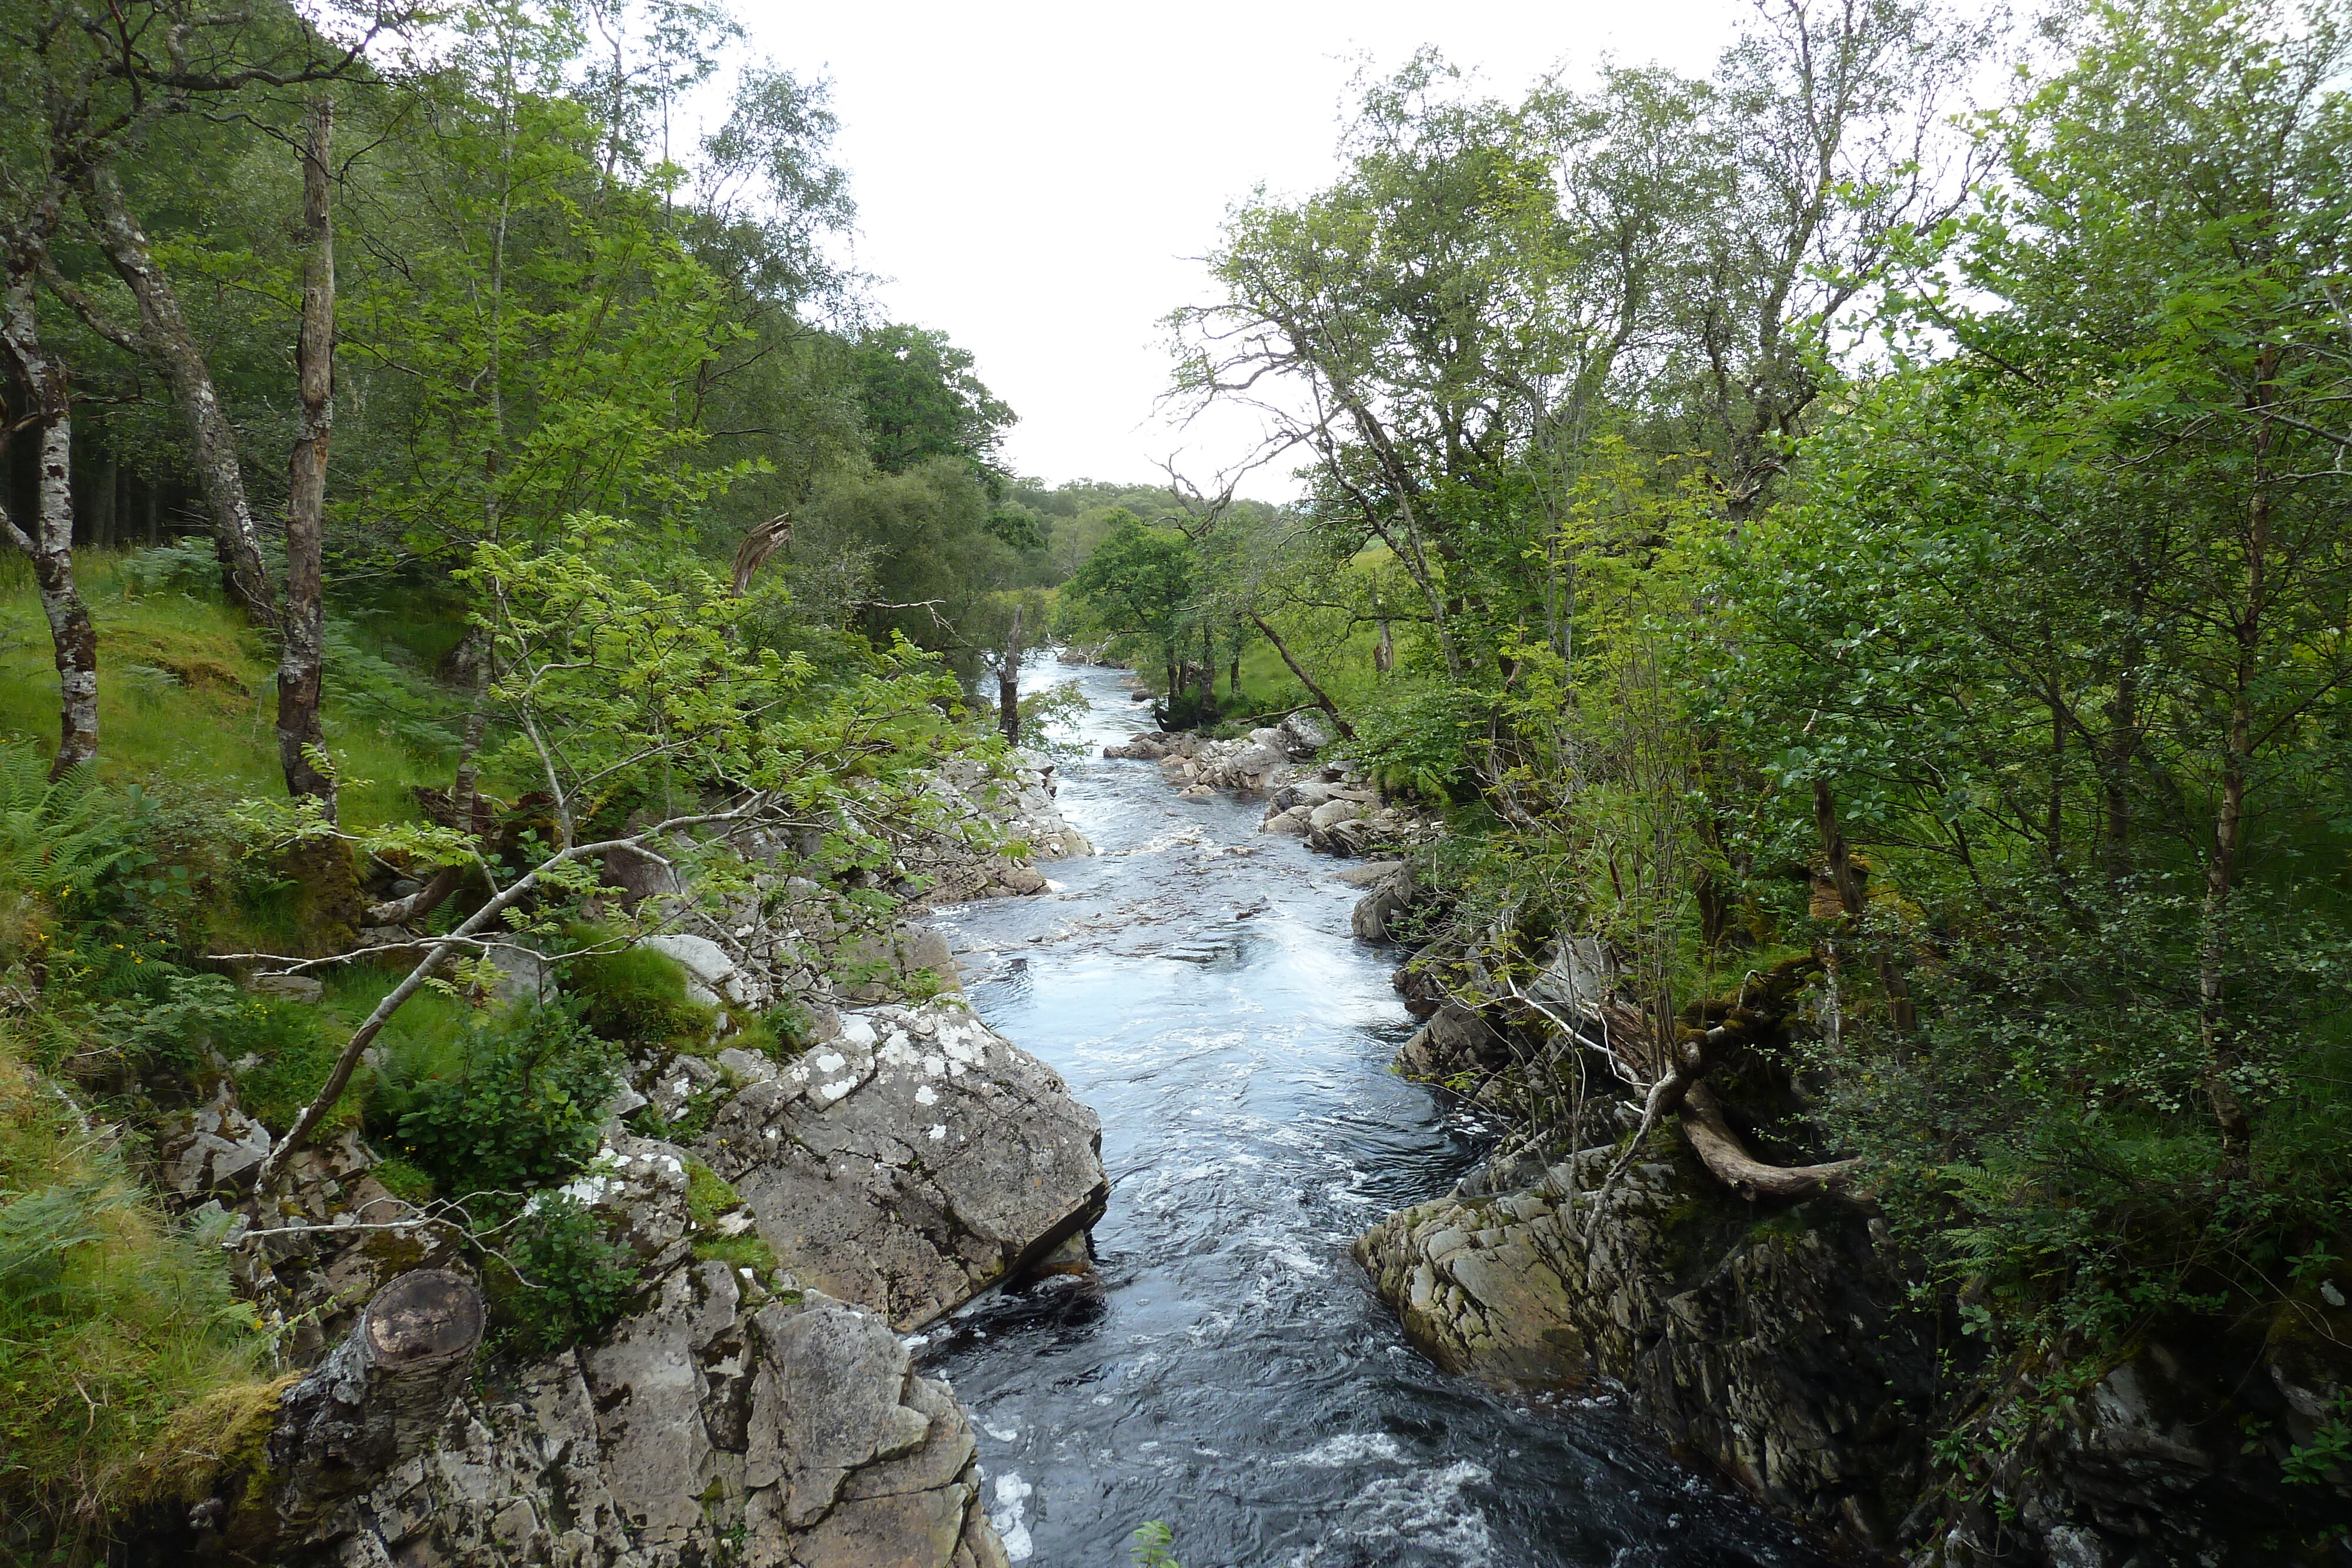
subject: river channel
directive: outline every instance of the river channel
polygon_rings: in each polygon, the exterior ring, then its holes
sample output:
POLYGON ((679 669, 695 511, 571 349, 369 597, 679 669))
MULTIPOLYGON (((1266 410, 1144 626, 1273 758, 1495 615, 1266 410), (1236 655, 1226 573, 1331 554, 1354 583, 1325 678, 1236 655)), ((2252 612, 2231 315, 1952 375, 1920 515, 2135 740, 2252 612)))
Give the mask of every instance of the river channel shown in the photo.
POLYGON ((931 1330, 919 1351, 927 1373, 949 1379, 975 1421, 993 1518, 1014 1560, 1039 1568, 1124 1568, 1137 1524, 1165 1521, 1186 1568, 1812 1568, 1817 1556, 1732 1490, 1679 1468, 1604 1392, 1520 1398, 1444 1374, 1414 1353, 1348 1253, 1352 1238, 1391 1210, 1440 1194, 1475 1163, 1496 1131, 1442 1092, 1396 1078, 1387 1065, 1412 1023, 1388 982, 1394 957, 1349 938, 1353 889, 1297 841, 1257 832, 1263 803, 1181 800, 1151 763, 1102 760, 1100 748, 1149 724, 1118 672, 1042 662, 1024 673, 1028 690, 1075 679, 1093 705, 1071 730, 1087 753, 1058 763, 1059 806, 1099 853, 1049 864, 1046 894, 951 908, 940 916, 978 1010, 992 1027, 1051 1064, 1100 1116, 1112 1197, 1095 1235, 1097 1280, 1055 1279, 984 1297, 931 1330))

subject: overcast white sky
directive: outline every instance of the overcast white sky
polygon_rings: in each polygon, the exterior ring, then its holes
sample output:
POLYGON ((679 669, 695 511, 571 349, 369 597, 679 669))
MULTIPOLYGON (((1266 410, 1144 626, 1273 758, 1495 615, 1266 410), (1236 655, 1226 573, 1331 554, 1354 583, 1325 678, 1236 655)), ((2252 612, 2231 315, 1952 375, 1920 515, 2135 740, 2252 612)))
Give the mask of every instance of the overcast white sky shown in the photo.
MULTIPOLYGON (((977 354, 982 378, 1021 415, 1006 454, 1020 473, 1046 481, 1152 478, 1171 454, 1202 477, 1248 451, 1254 426, 1171 429, 1152 413, 1169 371, 1157 319, 1206 295, 1199 265, 1226 209, 1261 182, 1277 193, 1306 193, 1328 179, 1346 83, 1366 60, 1384 72, 1431 43, 1500 94, 1514 94, 1557 64, 1581 77, 1604 56, 1704 73, 1747 10, 1742 0, 1576 0, 1436 5, 1379 0, 1208 0, 1181 6, 901 2, 741 9, 755 50, 802 75, 831 77, 843 128, 837 146, 861 209, 856 262, 883 279, 879 303, 892 318, 943 329, 977 354)), ((1290 493, 1287 478, 1271 473, 1246 488, 1272 499, 1290 493)))

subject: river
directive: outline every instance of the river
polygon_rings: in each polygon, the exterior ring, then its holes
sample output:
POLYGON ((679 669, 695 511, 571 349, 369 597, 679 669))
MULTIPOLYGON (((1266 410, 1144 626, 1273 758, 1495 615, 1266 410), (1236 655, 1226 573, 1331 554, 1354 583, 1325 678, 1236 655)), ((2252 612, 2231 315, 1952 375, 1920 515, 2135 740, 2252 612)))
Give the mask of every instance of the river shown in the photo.
POLYGON ((1124 1568, 1137 1524, 1165 1521, 1186 1568, 1623 1568, 1816 1564, 1816 1555, 1732 1490, 1679 1468, 1606 1394, 1509 1397, 1439 1371, 1414 1353, 1348 1253, 1352 1238, 1392 1209, 1436 1196, 1471 1167, 1496 1131, 1442 1092, 1396 1078, 1387 1063, 1413 1025, 1388 982, 1395 956, 1351 940, 1348 915, 1358 893, 1297 841, 1257 833, 1263 802, 1181 800, 1151 763, 1101 760, 1100 748, 1149 724, 1118 672, 1044 661, 1024 671, 1025 690, 1076 679, 1093 706, 1074 727, 1087 753, 1059 763, 1059 806, 1100 852, 1044 866, 1055 884, 1045 895, 960 906, 941 915, 974 1004, 991 1026, 1053 1065, 1100 1117, 1112 1197, 1094 1237, 1099 1277, 1055 1279, 985 1296, 931 1330, 919 1347, 925 1372, 949 1379, 975 1421, 994 1520, 1014 1560, 1040 1568, 1124 1568))

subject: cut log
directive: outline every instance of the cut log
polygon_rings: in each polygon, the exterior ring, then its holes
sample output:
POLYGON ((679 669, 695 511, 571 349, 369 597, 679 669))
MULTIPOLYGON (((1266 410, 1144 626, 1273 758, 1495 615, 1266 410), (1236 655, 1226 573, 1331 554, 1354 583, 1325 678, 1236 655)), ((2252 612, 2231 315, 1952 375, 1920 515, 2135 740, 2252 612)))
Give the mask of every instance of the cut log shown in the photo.
POLYGON ((473 1281, 451 1270, 418 1270, 401 1275, 377 1293, 346 1339, 306 1378, 286 1393, 267 1452, 281 1527, 291 1530, 378 1480, 392 1468, 430 1446, 451 1403, 464 1389, 485 1328, 485 1299, 473 1281))

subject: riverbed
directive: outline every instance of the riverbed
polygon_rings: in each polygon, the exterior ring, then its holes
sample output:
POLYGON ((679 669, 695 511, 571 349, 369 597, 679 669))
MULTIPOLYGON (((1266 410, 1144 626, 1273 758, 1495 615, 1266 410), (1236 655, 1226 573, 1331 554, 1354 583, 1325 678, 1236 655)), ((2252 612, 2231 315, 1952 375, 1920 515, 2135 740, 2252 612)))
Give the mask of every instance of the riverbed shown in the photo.
POLYGON ((940 915, 977 1009, 993 1028, 1051 1064, 1100 1116, 1112 1197, 1095 1235, 1096 1276, 1062 1276, 983 1297, 930 1332, 919 1347, 926 1372, 949 1379, 975 1421, 993 1518, 1014 1560, 1039 1568, 1122 1568, 1137 1525, 1164 1521, 1185 1568, 1630 1568, 1746 1564, 1812 1568, 1818 1556, 1731 1490, 1676 1466, 1606 1388, 1518 1397, 1442 1373, 1414 1353, 1348 1253, 1352 1238, 1391 1210, 1439 1195, 1475 1165, 1498 1130, 1440 1091, 1397 1079, 1387 1065, 1413 1024, 1388 981, 1397 955, 1353 941, 1348 917, 1359 893, 1297 841, 1257 832, 1263 802, 1181 800, 1151 763, 1102 760, 1099 749, 1150 724, 1118 672, 1041 661, 1024 671, 1024 690, 1076 680, 1092 705, 1066 737, 1085 748, 1057 763, 1061 810, 1098 849, 1094 857, 1042 863, 1055 884, 1045 894, 957 907, 940 915))

